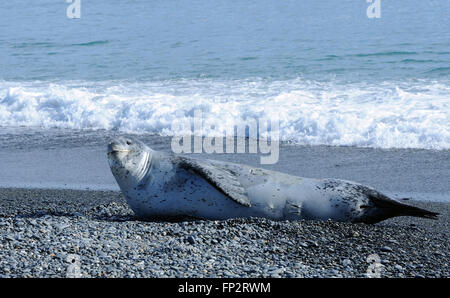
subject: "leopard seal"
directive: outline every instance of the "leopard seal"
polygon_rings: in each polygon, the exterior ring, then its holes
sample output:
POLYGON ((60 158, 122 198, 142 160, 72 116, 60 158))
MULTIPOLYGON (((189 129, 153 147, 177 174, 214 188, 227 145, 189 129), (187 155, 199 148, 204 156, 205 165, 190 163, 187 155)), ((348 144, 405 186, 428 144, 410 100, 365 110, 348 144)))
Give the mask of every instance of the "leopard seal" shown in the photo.
POLYGON ((329 220, 349 222, 375 223, 396 216, 413 216, 434 219, 439 214, 398 202, 369 187, 353 182, 335 179, 319 179, 305 178, 249 166, 220 161, 194 158, 171 154, 153 150, 138 140, 120 137, 108 144, 107 156, 113 174, 129 205, 137 217, 145 219, 186 217, 216 220, 241 217, 262 217, 274 220, 329 220))

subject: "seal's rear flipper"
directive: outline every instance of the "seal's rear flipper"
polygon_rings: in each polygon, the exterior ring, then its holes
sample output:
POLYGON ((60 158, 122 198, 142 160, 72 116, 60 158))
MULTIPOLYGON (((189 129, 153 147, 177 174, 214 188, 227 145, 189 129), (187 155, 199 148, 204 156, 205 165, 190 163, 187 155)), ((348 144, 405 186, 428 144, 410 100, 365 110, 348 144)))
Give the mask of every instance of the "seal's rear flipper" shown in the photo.
POLYGON ((404 205, 399 211, 401 216, 402 215, 407 216, 412 216, 431 219, 438 220, 437 215, 438 217, 439 213, 433 212, 420 208, 412 206, 406 205, 404 205))
POLYGON ((438 213, 430 211, 417 207, 404 204, 397 201, 389 198, 386 196, 379 193, 370 193, 368 195, 372 202, 376 207, 384 209, 393 215, 389 217, 400 216, 411 216, 437 220, 438 213))

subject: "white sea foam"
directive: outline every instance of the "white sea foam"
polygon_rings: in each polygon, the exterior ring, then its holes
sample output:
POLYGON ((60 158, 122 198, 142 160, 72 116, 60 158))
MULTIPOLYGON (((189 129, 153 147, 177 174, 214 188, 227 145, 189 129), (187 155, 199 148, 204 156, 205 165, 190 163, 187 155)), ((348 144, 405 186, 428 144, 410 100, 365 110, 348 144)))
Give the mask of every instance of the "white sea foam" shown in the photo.
MULTIPOLYGON (((35 82, 0 82, 0 126, 30 126, 78 129, 115 129, 126 132, 141 133, 155 133, 163 135, 176 135, 184 132, 172 130, 172 123, 176 120, 193 117, 195 110, 201 109, 205 121, 216 120, 220 128, 245 123, 247 118, 274 117, 280 119, 280 133, 282 140, 291 141, 298 144, 359 146, 364 147, 450 149, 450 82, 423 81, 345 84, 341 83, 308 81, 300 79, 282 81, 252 80, 223 80, 199 79, 136 83, 112 82, 65 82, 57 83, 35 82)), ((205 130, 204 135, 213 135, 216 130, 205 130)))

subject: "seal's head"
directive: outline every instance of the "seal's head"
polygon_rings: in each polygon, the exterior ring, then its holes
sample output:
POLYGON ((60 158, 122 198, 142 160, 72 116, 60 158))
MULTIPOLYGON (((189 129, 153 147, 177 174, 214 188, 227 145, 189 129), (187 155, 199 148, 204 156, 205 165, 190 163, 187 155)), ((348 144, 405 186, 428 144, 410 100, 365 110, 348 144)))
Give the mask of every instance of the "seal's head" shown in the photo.
POLYGON ((152 150, 140 141, 129 138, 119 137, 108 144, 107 150, 108 160, 113 174, 121 189, 125 191, 135 187, 146 175, 151 163, 152 157, 152 150))

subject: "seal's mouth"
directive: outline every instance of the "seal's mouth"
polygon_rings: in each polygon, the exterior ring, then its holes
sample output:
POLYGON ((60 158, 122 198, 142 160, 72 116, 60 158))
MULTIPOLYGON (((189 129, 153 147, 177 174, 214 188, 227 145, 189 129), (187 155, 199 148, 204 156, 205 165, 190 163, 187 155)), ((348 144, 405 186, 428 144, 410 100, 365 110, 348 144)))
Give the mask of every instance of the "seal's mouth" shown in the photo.
POLYGON ((125 149, 119 144, 113 142, 109 144, 108 143, 107 152, 108 156, 111 155, 113 155, 119 153, 127 153, 131 151, 132 150, 125 149))
POLYGON ((112 153, 121 152, 129 152, 132 150, 119 149, 115 149, 117 150, 113 150, 109 151, 112 153))

